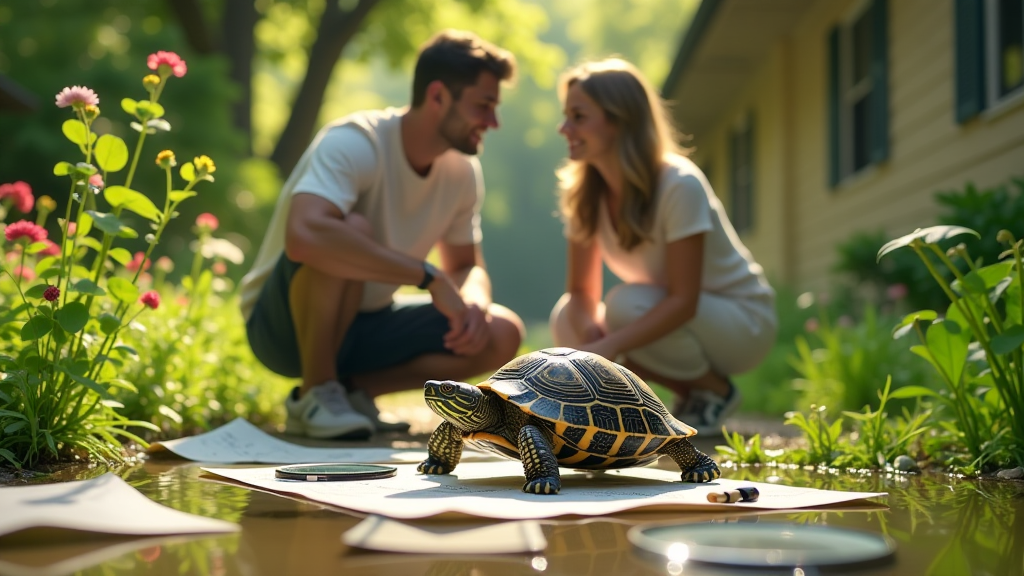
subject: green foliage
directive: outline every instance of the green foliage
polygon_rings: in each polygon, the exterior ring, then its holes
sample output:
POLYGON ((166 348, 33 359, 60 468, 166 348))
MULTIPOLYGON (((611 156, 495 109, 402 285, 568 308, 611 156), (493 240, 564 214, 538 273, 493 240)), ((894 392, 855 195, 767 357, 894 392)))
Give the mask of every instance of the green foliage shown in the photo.
POLYGON ((980 268, 962 243, 946 252, 939 247, 939 242, 963 234, 979 235, 973 230, 956 226, 937 226, 912 233, 887 243, 879 252, 879 259, 894 251, 909 247, 924 263, 951 303, 940 318, 938 311, 928 310, 908 315, 894 330, 894 337, 899 338, 911 332, 916 333, 920 343, 910 349, 930 363, 945 385, 945 395, 923 388, 903 393, 933 400, 953 415, 953 421, 942 423, 944 428, 971 458, 969 465, 979 470, 991 465, 1024 464, 1024 324, 1021 311, 1024 307, 1024 270, 1021 253, 1022 244, 1007 230, 1000 231, 996 239, 1010 248, 1003 253, 1007 260, 980 268), (960 272, 950 257, 958 257, 968 265, 968 273, 960 272), (946 281, 935 261, 956 278, 953 282, 946 281))
POLYGON ((63 134, 83 155, 82 163, 59 162, 53 171, 71 181, 58 243, 40 241, 48 213, 44 209, 37 222, 23 221, 7 224, 5 254, 0 254, 0 296, 9 311, 0 322, 3 378, 0 382, 0 444, 4 458, 18 466, 78 455, 104 460, 121 459, 120 437, 146 444, 126 427, 156 428, 149 422, 128 420, 116 410, 123 406, 113 398, 113 390, 137 391, 135 385, 121 377, 124 364, 133 361, 134 351, 120 342, 120 333, 142 313, 160 306, 156 292, 139 295, 139 280, 146 262, 171 220, 177 216, 178 205, 201 180, 212 180, 215 164, 205 156, 177 199, 172 197, 174 155, 168 149, 157 156, 157 163, 165 174, 166 192, 161 210, 148 197, 133 189, 133 178, 148 134, 146 123, 162 118, 164 110, 157 102, 170 75, 169 67, 162 66, 148 90, 148 105, 124 106, 138 121, 137 144, 123 185, 110 185, 110 180, 128 164, 123 139, 109 133, 98 139, 96 130, 102 117, 91 90, 81 94, 74 102, 57 102, 60 107, 73 112, 77 118, 63 123, 63 134), (138 260, 126 263, 112 243, 143 236, 148 247, 138 260), (142 218, 146 226, 131 227, 128 211, 142 218), (35 262, 32 274, 28 273, 30 255, 35 262))

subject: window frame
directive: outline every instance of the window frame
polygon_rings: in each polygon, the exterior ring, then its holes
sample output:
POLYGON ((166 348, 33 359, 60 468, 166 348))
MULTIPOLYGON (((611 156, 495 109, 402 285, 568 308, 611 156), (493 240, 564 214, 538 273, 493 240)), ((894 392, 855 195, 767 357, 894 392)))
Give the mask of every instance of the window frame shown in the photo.
MULTIPOLYGON (((984 0, 983 7, 983 25, 984 29, 982 50, 983 54, 985 74, 985 96, 984 109, 994 109, 1007 102, 1024 98, 1024 83, 1006 94, 999 96, 1002 73, 1001 69, 1002 61, 999 53, 998 36, 1000 20, 998 12, 998 0, 984 0)), ((1022 10, 1021 28, 1024 32, 1024 10, 1022 10)), ((1024 59, 1022 59, 1022 68, 1024 68, 1024 59)))
POLYGON ((871 61, 871 40, 866 48, 868 53, 868 72, 858 83, 853 81, 855 50, 854 29, 857 23, 868 18, 867 25, 872 26, 871 34, 877 33, 870 19, 871 1, 865 0, 855 5, 839 25, 838 85, 839 124, 838 128, 839 158, 839 178, 840 182, 854 176, 875 164, 870 157, 871 144, 869 135, 871 119, 870 115, 874 113, 871 104, 872 91, 875 87, 870 71, 871 61), (855 104, 861 100, 866 102, 869 116, 865 120, 865 145, 869 151, 866 165, 854 169, 856 144, 855 138, 854 113, 855 104))

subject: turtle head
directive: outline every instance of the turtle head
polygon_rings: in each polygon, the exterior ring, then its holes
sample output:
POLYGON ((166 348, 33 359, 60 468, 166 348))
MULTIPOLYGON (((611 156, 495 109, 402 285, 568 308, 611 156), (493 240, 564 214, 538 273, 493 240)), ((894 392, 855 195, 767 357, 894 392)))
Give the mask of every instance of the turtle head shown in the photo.
POLYGON ((484 429, 495 422, 497 418, 497 412, 491 404, 490 400, 483 390, 475 386, 461 382, 428 380, 424 385, 424 394, 427 405, 437 414, 460 430, 467 431, 475 431, 484 429))

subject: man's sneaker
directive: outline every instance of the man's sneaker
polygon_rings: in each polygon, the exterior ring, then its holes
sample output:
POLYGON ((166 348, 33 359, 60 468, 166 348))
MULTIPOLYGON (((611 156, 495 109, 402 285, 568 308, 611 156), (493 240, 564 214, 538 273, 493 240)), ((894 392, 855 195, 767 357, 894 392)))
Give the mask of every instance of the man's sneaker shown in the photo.
POLYGON ((372 399, 362 389, 349 393, 348 398, 351 404, 354 409, 368 418, 377 432, 388 433, 388 432, 407 433, 410 428, 410 424, 406 422, 390 422, 381 420, 379 410, 372 399))
POLYGON ((714 435, 721 434, 721 428, 726 418, 732 414, 739 408, 742 399, 739 390, 731 381, 727 380, 730 387, 729 395, 725 397, 718 395, 706 390, 695 390, 691 391, 689 400, 683 406, 679 406, 672 412, 676 417, 697 430, 699 434, 714 435))
POLYGON ((337 381, 330 381, 313 388, 300 399, 298 387, 293 388, 285 402, 287 414, 285 433, 323 439, 331 438, 338 439, 367 439, 373 434, 373 425, 369 419, 355 410, 350 403, 345 388, 337 381))

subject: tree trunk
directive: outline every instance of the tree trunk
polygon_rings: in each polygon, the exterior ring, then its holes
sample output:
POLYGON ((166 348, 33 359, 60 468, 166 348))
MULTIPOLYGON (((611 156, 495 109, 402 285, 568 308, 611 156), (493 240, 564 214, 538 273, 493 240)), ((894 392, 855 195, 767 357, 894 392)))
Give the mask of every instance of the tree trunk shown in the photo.
POLYGON ((256 50, 254 29, 259 19, 254 0, 226 0, 222 21, 221 44, 222 52, 228 57, 230 64, 230 77, 240 88, 240 96, 233 106, 234 123, 244 134, 246 141, 246 150, 251 153, 252 118, 252 65, 256 50))
POLYGON ((211 36, 206 23, 206 19, 199 4, 198 0, 167 0, 167 3, 177 18, 185 35, 188 45, 200 55, 207 55, 213 53, 216 48, 216 40, 211 36))
POLYGON ((278 166, 282 175, 287 175, 294 168, 313 135, 326 90, 333 70, 345 46, 354 36, 367 16, 380 0, 359 0, 357 5, 349 11, 342 11, 337 0, 327 0, 318 28, 317 37, 311 50, 306 74, 292 107, 292 112, 271 156, 271 160, 278 166))

